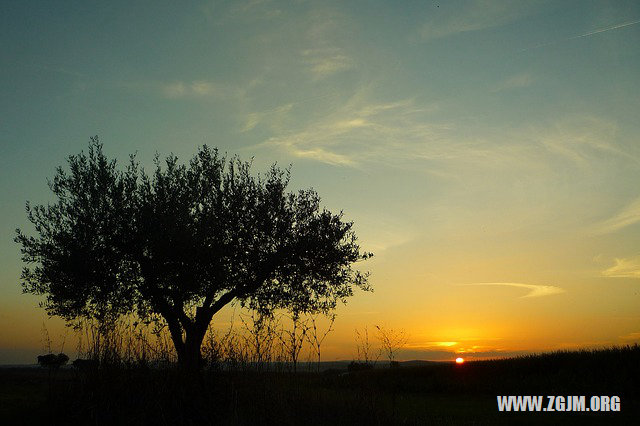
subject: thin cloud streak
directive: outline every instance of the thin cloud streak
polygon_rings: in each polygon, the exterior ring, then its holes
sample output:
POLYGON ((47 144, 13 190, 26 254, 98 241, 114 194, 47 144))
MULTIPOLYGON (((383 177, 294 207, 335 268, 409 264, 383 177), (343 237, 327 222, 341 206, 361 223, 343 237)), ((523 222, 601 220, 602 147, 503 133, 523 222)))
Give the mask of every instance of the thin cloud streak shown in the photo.
POLYGON ((443 350, 429 350, 429 348, 422 349, 404 348, 398 352, 398 358, 403 361, 412 360, 448 361, 453 361, 457 356, 462 355, 467 359, 492 359, 514 357, 523 355, 529 353, 528 351, 510 351, 499 348, 495 349, 489 349, 481 351, 467 351, 453 350, 449 351, 443 350))
MULTIPOLYGON (((366 89, 361 89, 336 108, 337 99, 333 100, 325 115, 294 128, 286 128, 283 123, 297 123, 290 115, 294 113, 293 103, 247 116, 243 131, 252 130, 259 122, 273 129, 273 135, 257 146, 282 150, 293 156, 317 160, 328 164, 354 167, 365 164, 382 163, 390 167, 400 163, 405 169, 408 162, 418 162, 428 166, 429 173, 447 178, 453 169, 480 170, 497 167, 522 171, 538 168, 552 155, 586 169, 602 159, 603 154, 628 160, 638 161, 619 147, 616 141, 617 126, 615 122, 588 116, 563 119, 552 125, 545 123, 522 129, 505 129, 498 135, 466 128, 464 123, 445 122, 434 119, 433 113, 439 111, 438 105, 419 105, 411 98, 384 102, 371 102, 367 100, 366 89)), ((520 74, 505 81, 503 87, 521 87, 531 83, 532 78, 527 74, 520 74)))
POLYGON ((575 165, 585 168, 591 168, 595 164, 601 162, 603 155, 615 157, 638 163, 638 159, 620 147, 616 140, 618 126, 616 122, 597 117, 586 115, 585 116, 569 117, 559 120, 548 129, 532 129, 530 134, 535 134, 544 148, 557 156, 564 157, 575 165))
POLYGON ((628 258, 618 258, 614 259, 615 264, 602 272, 602 275, 606 277, 625 278, 640 278, 640 255, 634 257, 628 258))
POLYGON ((596 225, 593 234, 600 235, 612 233, 626 227, 640 222, 640 197, 639 197, 628 205, 623 209, 612 217, 596 225))
MULTIPOLYGON (((507 145, 503 153, 501 147, 487 146, 482 141, 457 138, 455 125, 447 122, 434 122, 429 116, 438 110, 438 105, 417 105, 413 99, 405 99, 383 102, 368 102, 365 88, 352 95, 339 107, 332 106, 324 117, 307 123, 298 128, 287 131, 276 131, 274 136, 255 146, 281 149, 296 157, 307 157, 330 164, 355 167, 363 163, 382 162, 391 166, 402 161, 426 161, 432 164, 430 171, 437 173, 442 164, 457 160, 469 165, 487 167, 498 162, 505 164, 512 162, 513 147, 507 145)), ((269 120, 275 118, 268 114, 253 115, 246 121, 245 131, 255 127, 255 117, 264 118, 264 124, 271 126, 269 120)))
POLYGON ((507 90, 526 87, 530 86, 534 80, 531 74, 527 73, 522 73, 510 77, 496 85, 491 91, 495 93, 507 90))
POLYGON ((165 97, 172 99, 190 97, 197 97, 216 96, 223 97, 228 95, 229 90, 219 86, 211 82, 203 80, 189 82, 177 81, 169 84, 165 84, 162 88, 162 92, 165 97))
POLYGON ((505 25, 522 18, 535 12, 540 3, 544 3, 539 1, 521 2, 513 2, 506 0, 474 0, 466 2, 464 7, 449 6, 444 4, 432 18, 420 28, 419 35, 423 41, 438 39, 462 33, 478 31, 505 25))
POLYGON ((372 251, 377 256, 390 249, 401 246, 415 239, 416 235, 416 230, 410 228, 402 225, 399 221, 387 218, 383 218, 376 215, 360 215, 361 218, 357 226, 357 231, 363 244, 367 251, 372 251))
POLYGON ((340 72, 348 70, 354 67, 354 62, 342 49, 333 47, 332 48, 306 49, 301 53, 303 60, 308 66, 315 79, 321 79, 340 72))
POLYGON ((496 282, 492 283, 481 283, 461 284, 467 286, 502 286, 522 288, 528 289, 530 291, 525 295, 519 298, 531 298, 547 296, 557 294, 565 293, 567 291, 557 286, 547 285, 541 285, 520 283, 504 282, 496 282))
POLYGON ((337 153, 328 151, 322 148, 318 148, 306 150, 302 149, 298 149, 294 147, 291 147, 291 153, 296 156, 302 158, 308 158, 332 165, 351 166, 356 165, 354 161, 348 157, 337 153))
POLYGON ((519 52, 523 52, 540 48, 560 43, 560 42, 572 40, 586 37, 622 28, 640 23, 640 20, 635 20, 598 29, 585 33, 561 39, 532 46, 519 50, 519 52))
POLYGON ((573 39, 585 37, 604 32, 613 30, 640 23, 640 20, 636 20, 634 21, 627 22, 625 23, 619 24, 604 28, 595 30, 590 32, 572 37, 569 39, 573 39))
POLYGON ((426 349, 435 348, 450 347, 460 344, 456 341, 430 341, 432 342, 427 342, 416 344, 406 344, 404 347, 408 349, 426 349))
POLYGON ((334 11, 327 11, 321 12, 317 11, 310 14, 310 22, 305 35, 308 42, 307 46, 300 51, 300 57, 303 64, 315 80, 320 80, 341 72, 349 70, 356 66, 356 62, 346 50, 344 40, 344 30, 350 26, 349 20, 343 15, 334 11))
POLYGON ((627 341, 631 340, 632 341, 636 341, 640 342, 640 332, 634 332, 626 335, 620 336, 618 337, 622 340, 626 340, 627 341))

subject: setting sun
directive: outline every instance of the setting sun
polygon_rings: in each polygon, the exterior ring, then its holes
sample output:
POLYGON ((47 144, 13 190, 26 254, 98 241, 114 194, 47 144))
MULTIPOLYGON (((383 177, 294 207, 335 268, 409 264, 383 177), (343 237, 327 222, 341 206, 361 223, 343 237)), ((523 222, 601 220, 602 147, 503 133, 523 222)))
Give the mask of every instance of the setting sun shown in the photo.
POLYGON ((457 357, 455 361, 456 363, 457 364, 462 364, 464 363, 464 359, 460 357, 458 357, 458 359, 457 357))

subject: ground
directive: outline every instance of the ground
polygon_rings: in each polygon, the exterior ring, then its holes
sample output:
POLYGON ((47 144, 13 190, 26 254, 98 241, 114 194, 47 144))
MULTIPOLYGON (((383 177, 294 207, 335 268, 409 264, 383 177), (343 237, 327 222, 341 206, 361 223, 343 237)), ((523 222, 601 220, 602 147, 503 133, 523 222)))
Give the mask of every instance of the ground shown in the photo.
POLYGON ((10 424, 90 424, 94 425, 129 424, 222 424, 233 425, 276 424, 280 425, 353 424, 407 425, 432 424, 631 424, 640 415, 640 348, 635 346, 608 350, 558 353, 513 359, 466 363, 462 365, 444 363, 386 368, 352 372, 330 370, 318 373, 235 370, 186 373, 176 368, 164 369, 109 367, 82 373, 71 368, 50 371, 42 368, 0 368, 0 419, 8 420, 10 424), (498 413, 496 395, 585 395, 588 399, 593 395, 618 395, 621 399, 621 412, 595 413, 556 412, 498 413))

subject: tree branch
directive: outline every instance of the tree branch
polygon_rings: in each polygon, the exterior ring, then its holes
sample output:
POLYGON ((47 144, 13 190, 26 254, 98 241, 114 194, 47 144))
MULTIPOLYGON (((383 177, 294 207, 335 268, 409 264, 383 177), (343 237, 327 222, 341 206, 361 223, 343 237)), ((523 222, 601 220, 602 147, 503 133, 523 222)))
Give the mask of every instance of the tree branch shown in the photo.
POLYGON ((209 309, 210 309, 211 315, 213 315, 219 311, 223 307, 229 303, 235 298, 237 294, 237 290, 231 290, 223 295, 211 305, 209 309))

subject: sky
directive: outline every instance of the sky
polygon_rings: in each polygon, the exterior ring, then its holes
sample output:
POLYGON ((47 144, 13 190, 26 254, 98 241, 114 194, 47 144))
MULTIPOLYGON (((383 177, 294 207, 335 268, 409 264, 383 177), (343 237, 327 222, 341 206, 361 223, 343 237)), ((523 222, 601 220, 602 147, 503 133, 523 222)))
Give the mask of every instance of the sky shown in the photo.
MULTIPOLYGON (((16 227, 29 231, 24 202, 45 203, 53 200, 46 183, 68 156, 86 150, 90 136, 99 135, 109 156, 124 161, 135 151, 143 164, 151 165, 154 154, 174 153, 186 162, 203 143, 246 159, 253 157, 255 172, 265 171, 270 164, 292 165, 291 189, 314 187, 329 210, 342 211, 352 220, 362 248, 376 255, 361 266, 371 272, 372 293, 359 292, 337 311, 336 327, 324 343, 324 360, 352 359, 356 353, 354 331, 368 328, 373 338, 376 325, 406 333, 407 343, 399 359, 452 359, 459 354, 472 358, 640 342, 640 4, 636 1, 314 1, 37 1, 4 1, 0 24, 0 364, 32 362, 42 350, 42 330, 45 326, 58 349, 65 333, 61 320, 48 319, 35 296, 21 294, 19 246, 13 242, 16 227)), ((225 325, 231 309, 214 316, 215 325, 225 325)), ((72 335, 64 343, 72 353, 72 335)))

